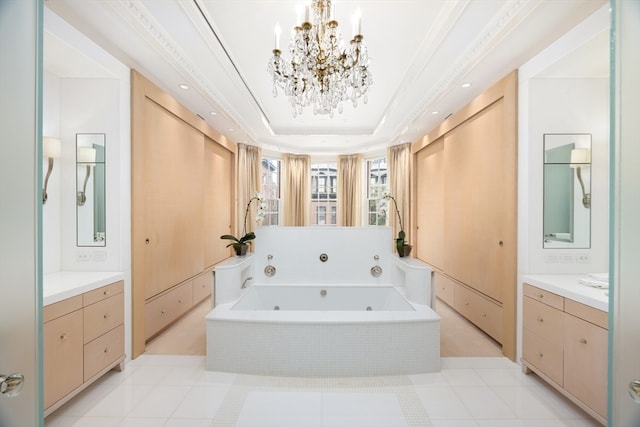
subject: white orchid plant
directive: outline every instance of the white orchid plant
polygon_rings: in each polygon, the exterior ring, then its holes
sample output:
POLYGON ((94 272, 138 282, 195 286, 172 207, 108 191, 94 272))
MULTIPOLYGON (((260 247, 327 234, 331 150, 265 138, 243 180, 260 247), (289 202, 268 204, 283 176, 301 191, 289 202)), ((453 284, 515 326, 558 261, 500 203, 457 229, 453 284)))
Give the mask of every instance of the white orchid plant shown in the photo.
POLYGON ((248 202, 246 206, 244 218, 243 234, 242 237, 238 238, 232 235, 228 234, 220 236, 220 239, 231 240, 227 247, 234 245, 247 245, 252 243, 250 242, 257 237, 253 231, 246 233, 247 219, 251 203, 255 200, 259 201, 256 214, 256 222, 259 223, 264 219, 267 208, 264 197, 257 191, 248 202))
POLYGON ((386 215, 388 207, 388 201, 391 200, 393 201, 395 208, 400 227, 400 231, 398 232, 398 236, 396 240, 398 247, 406 245, 405 238, 406 235, 403 226, 402 220, 396 200, 390 193, 384 192, 381 201, 380 199, 379 211, 382 215, 386 215))

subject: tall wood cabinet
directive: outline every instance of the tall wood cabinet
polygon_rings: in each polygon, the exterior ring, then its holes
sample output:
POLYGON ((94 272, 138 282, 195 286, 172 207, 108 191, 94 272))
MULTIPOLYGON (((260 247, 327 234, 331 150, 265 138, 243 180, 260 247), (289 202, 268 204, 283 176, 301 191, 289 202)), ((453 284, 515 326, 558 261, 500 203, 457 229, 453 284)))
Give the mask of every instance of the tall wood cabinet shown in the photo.
POLYGON ((132 79, 132 312, 133 358, 144 352, 145 342, 208 296, 211 286, 207 286, 205 295, 193 285, 204 277, 212 280, 211 270, 213 265, 229 256, 229 251, 219 239, 220 235, 229 233, 233 224, 235 187, 235 145, 207 125, 199 118, 133 70, 132 79))
POLYGON ((517 77, 514 71, 454 115, 420 141, 413 143, 415 188, 414 192, 415 246, 416 256, 436 268, 436 294, 460 313, 501 343, 505 355, 514 360, 516 351, 516 240, 517 198, 516 175, 517 153, 517 77))

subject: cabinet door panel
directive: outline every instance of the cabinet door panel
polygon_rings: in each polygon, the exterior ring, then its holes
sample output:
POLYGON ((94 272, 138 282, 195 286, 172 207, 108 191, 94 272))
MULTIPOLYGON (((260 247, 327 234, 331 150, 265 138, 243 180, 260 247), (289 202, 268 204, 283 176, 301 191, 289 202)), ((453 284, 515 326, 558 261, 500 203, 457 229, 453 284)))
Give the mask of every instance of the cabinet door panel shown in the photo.
POLYGON ((121 293, 107 299, 85 307, 83 311, 84 325, 84 342, 85 344, 96 338, 120 324, 124 322, 124 294, 121 293))
POLYGON ((78 310, 44 324, 43 328, 44 380, 44 408, 47 408, 82 384, 83 380, 83 325, 82 310, 78 310))
POLYGON ((440 138, 417 153, 416 162, 417 177, 416 182, 416 198, 417 202, 416 213, 416 242, 417 250, 416 257, 438 268, 444 268, 444 253, 443 249, 445 240, 444 213, 444 138, 440 138))
POLYGON ((524 360, 531 364, 541 371, 560 386, 562 387, 563 383, 563 352, 562 347, 548 341, 529 330, 523 330, 523 356, 524 360))
POLYGON ((565 313, 565 329, 564 352, 565 363, 564 378, 564 385, 565 389, 594 410, 604 418, 606 418, 607 392, 607 330, 565 313))
POLYGON ((144 198, 143 213, 145 234, 142 238, 145 242, 134 242, 144 249, 146 298, 151 297, 201 272, 204 266, 202 251, 203 245, 203 171, 204 135, 151 100, 147 100, 145 108, 143 160, 136 162, 136 166, 143 164, 141 182, 145 183, 144 192, 135 196, 144 198))
POLYGON ((229 241, 223 241, 219 237, 224 234, 234 234, 231 229, 232 220, 230 208, 233 204, 232 199, 232 154, 215 142, 207 138, 205 144, 203 198, 204 208, 203 223, 204 237, 204 266, 211 266, 229 257, 229 249, 225 247, 229 241))
POLYGON ((507 285, 507 277, 511 277, 509 268, 505 269, 511 257, 506 257, 505 251, 516 251, 515 241, 509 240, 512 212, 505 186, 505 170, 509 170, 511 163, 505 157, 503 129, 504 109, 502 100, 493 104, 445 135, 444 161, 445 177, 445 232, 447 237, 444 243, 445 251, 445 271, 454 278, 467 284, 502 303, 502 287, 507 285))

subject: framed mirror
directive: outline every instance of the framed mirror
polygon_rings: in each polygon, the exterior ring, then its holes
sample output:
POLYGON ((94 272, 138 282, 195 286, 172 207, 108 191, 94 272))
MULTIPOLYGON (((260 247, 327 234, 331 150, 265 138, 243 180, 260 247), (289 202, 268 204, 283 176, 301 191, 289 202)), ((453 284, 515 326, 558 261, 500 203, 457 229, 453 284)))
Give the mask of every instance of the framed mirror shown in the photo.
POLYGON ((106 213, 105 180, 105 151, 106 135, 102 133, 77 133, 76 138, 76 206, 77 246, 106 246, 106 213))
POLYGON ((544 149, 543 182, 543 248, 569 248, 584 249, 590 247, 591 190, 591 134, 545 134, 543 143, 544 149))

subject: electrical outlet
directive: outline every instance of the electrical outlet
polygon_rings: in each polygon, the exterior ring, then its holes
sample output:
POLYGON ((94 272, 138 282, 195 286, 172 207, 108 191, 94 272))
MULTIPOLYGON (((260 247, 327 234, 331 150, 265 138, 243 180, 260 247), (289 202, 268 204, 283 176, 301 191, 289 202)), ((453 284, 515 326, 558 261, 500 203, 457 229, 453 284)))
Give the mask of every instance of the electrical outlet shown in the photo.
POLYGON ((105 262, 107 256, 106 251, 94 251, 93 254, 93 261, 96 262, 105 262))
POLYGON ((557 263, 559 260, 559 256, 556 254, 545 254, 544 257, 544 262, 547 263, 557 263))
POLYGON ((88 251, 78 251, 76 254, 76 261, 79 262, 90 262, 91 260, 91 253, 88 251))
POLYGON ((586 254, 578 254, 580 255, 576 255, 576 261, 579 263, 590 263, 590 255, 586 254))

